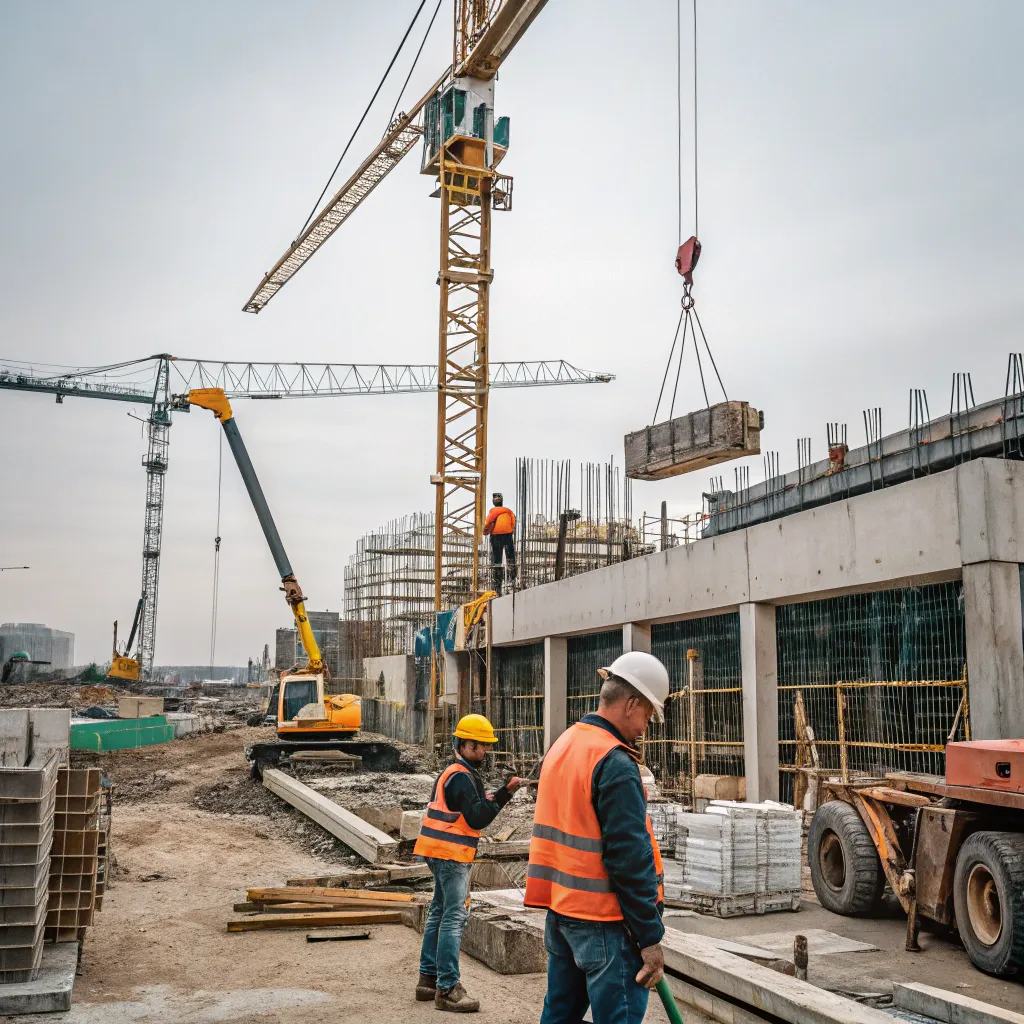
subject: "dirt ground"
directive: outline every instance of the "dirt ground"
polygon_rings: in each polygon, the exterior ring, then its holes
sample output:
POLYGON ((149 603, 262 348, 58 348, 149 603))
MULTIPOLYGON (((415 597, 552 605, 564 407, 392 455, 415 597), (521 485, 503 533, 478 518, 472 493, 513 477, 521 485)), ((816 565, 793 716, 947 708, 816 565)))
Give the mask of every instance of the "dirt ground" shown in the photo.
MULTIPOLYGON (((434 1007, 413 1000, 420 936, 403 925, 374 925, 369 942, 306 944, 304 930, 226 933, 232 903, 244 900, 246 887, 280 885, 289 877, 327 873, 348 855, 340 842, 325 855, 311 852, 319 843, 305 821, 248 778, 242 747, 260 735, 260 729, 242 729, 139 750, 75 756, 78 763, 103 764, 116 786, 111 845, 117 861, 100 915, 88 932, 71 1012, 59 1018, 68 1024, 256 1022, 298 1024, 337 1020, 377 1024, 434 1019, 434 1007)), ((463 956, 463 983, 484 1002, 479 1019, 522 1024, 539 1021, 545 986, 543 975, 502 976, 463 956)), ((667 1019, 655 999, 647 1020, 659 1023, 667 1019)), ((22 1017, 9 1020, 38 1024, 42 1017, 22 1017)), ((686 1021, 703 1024, 705 1019, 688 1011, 686 1021)))

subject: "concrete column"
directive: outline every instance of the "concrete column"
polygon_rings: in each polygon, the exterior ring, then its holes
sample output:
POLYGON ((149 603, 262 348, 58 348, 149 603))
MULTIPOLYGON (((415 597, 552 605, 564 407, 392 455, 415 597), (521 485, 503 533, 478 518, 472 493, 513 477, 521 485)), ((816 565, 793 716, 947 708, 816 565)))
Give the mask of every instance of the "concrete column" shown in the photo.
POLYGON ((651 654, 651 627, 635 623, 626 623, 622 625, 623 643, 623 653, 638 651, 651 654))
POLYGON ((544 750, 549 749, 551 745, 567 727, 567 640, 563 637, 546 637, 544 641, 544 750))
POLYGON ((742 685, 746 799, 751 802, 779 798, 779 746, 777 678, 776 614, 774 605, 747 603, 739 606, 742 685))
POLYGON ((972 739, 1018 738, 1024 736, 1024 644, 1022 638, 1021 584, 1019 564, 1015 562, 988 561, 963 566, 966 646, 971 730, 972 739))

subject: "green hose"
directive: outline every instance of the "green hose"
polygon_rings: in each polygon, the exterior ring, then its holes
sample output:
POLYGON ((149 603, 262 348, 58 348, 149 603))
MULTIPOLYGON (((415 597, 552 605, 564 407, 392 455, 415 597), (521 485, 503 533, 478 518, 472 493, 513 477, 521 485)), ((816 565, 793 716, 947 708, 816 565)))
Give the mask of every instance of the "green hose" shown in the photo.
POLYGON ((674 999, 674 997, 669 987, 667 979, 663 977, 658 983, 656 987, 668 1017, 671 1024, 684 1024, 683 1018, 674 999))

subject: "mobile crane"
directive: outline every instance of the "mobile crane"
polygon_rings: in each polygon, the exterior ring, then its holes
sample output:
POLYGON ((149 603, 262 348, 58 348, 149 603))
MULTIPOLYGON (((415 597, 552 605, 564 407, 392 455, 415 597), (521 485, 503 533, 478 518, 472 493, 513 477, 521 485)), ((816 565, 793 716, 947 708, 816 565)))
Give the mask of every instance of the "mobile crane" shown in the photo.
POLYGON ((187 395, 175 396, 174 405, 178 408, 200 407, 212 411, 220 422, 280 575, 285 598, 292 611, 307 662, 283 674, 271 693, 267 712, 275 712, 277 741, 250 745, 245 754, 252 763, 252 777, 260 779, 264 765, 277 763, 281 758, 302 750, 338 750, 359 756, 372 767, 382 769, 397 767, 398 751, 387 743, 355 741, 361 725, 361 699, 355 694, 325 694, 325 680, 329 675, 305 610, 305 597, 295 575, 234 417, 229 400, 222 388, 191 389, 187 395))

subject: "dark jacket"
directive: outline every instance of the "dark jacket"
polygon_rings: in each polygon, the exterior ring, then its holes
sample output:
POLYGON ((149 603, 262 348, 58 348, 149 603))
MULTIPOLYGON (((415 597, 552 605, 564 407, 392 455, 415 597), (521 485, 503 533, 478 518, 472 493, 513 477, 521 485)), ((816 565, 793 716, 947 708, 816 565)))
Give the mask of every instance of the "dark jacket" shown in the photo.
MULTIPOLYGON (((637 763, 624 749, 616 747, 597 763, 592 776, 593 803, 601 829, 603 848, 602 859, 619 902, 626 926, 641 949, 659 943, 665 933, 661 917, 663 905, 658 902, 658 881, 654 865, 653 851, 646 825, 647 813, 645 795, 637 763)), ((627 743, 612 723, 597 714, 587 714, 581 719, 582 723, 603 728, 623 743, 627 743)))
MULTIPOLYGON (((451 811, 461 813, 470 827, 481 830, 490 824, 512 797, 506 786, 502 786, 488 798, 483 781, 476 769, 470 763, 457 756, 454 761, 469 770, 469 775, 463 772, 454 773, 446 782, 444 790, 445 802, 451 811)), ((432 790, 431 799, 435 796, 432 790)))

